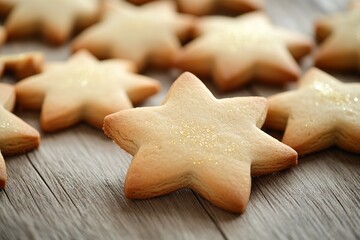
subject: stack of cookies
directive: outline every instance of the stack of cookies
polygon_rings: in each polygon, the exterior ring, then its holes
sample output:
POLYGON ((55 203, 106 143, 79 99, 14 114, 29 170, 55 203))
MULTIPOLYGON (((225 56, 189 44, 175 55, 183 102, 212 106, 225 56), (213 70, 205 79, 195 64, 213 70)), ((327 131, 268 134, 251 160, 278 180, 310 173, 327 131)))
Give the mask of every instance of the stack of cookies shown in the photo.
MULTIPOLYGON (((51 2, 47 0, 9 0, 0 2, 0 13, 5 16, 4 26, 0 27, 0 45, 12 40, 35 36, 55 46, 69 43, 72 54, 66 62, 44 62, 43 53, 33 52, 0 56, 0 74, 12 72, 17 81, 15 85, 0 83, 0 151, 5 156, 24 153, 39 147, 40 133, 11 113, 16 102, 21 109, 40 110, 41 131, 55 132, 82 122, 101 129, 122 148, 134 156, 126 176, 125 197, 137 199, 149 198, 169 193, 182 188, 191 188, 216 206, 231 212, 242 213, 245 209, 251 193, 251 177, 280 171, 298 165, 298 155, 310 154, 335 145, 347 151, 360 153, 360 83, 343 83, 328 74, 314 67, 303 74, 298 62, 313 50, 315 44, 312 39, 300 33, 273 25, 263 10, 264 2, 260 0, 210 0, 194 1, 186 0, 168 1, 132 0, 128 2, 113 0, 80 0, 51 2), (290 82, 298 82, 297 89, 266 98, 256 96, 216 99, 200 79, 211 79, 218 90, 224 92, 233 91, 259 82, 282 87, 290 82), (160 106, 134 108, 151 96, 159 92, 161 87, 158 80, 142 75, 148 68, 157 68, 166 71, 177 69, 182 73, 174 83, 160 106), (285 132, 280 142, 260 129, 263 127, 285 132)), ((353 3, 348 11, 319 19, 314 25, 319 46, 314 57, 315 66, 326 70, 349 71, 360 71, 360 3, 353 3)), ((7 175, 4 160, 0 154, 0 187, 5 188, 7 175)))

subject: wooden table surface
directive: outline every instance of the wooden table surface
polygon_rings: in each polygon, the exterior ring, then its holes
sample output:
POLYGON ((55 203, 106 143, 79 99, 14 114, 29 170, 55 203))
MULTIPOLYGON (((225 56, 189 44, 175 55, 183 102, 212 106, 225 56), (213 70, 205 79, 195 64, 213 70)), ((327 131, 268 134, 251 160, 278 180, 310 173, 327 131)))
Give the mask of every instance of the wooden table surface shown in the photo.
MULTIPOLYGON (((6 158, 8 171, 8 184, 5 190, 0 192, 0 239, 7 239, 360 239, 360 156, 334 148, 300 158, 298 166, 289 170, 266 176, 253 178, 251 197, 245 213, 241 215, 232 214, 215 207, 191 190, 181 190, 171 194, 153 199, 133 201, 125 198, 123 190, 125 176, 131 157, 117 146, 100 131, 83 124, 81 124, 67 130, 52 134, 41 133, 42 137, 41 147, 37 150, 24 155, 6 158)), ((320 15, 344 10, 348 2, 337 0, 266 0, 266 10, 275 24, 299 31, 310 36, 313 36, 313 21, 320 15)), ((69 55, 68 47, 53 48, 33 41, 8 43, 0 49, 1 53, 12 53, 33 50, 45 50, 47 60, 65 60, 69 55)), ((284 89, 253 84, 246 89, 226 94, 219 94, 209 82, 209 87, 217 97, 223 97, 247 95, 259 95, 268 96, 284 89)), ((148 100, 144 105, 158 105, 174 79, 179 75, 175 70, 167 72, 147 72, 147 74, 161 80, 163 87, 162 92, 148 100)), ((18 111, 17 113, 29 123, 39 129, 39 113, 18 111)), ((335 75, 344 81, 360 81, 360 75, 335 75)), ((311 56, 302 62, 304 70, 311 66, 311 56)), ((1 81, 12 81, 5 77, 1 81)))

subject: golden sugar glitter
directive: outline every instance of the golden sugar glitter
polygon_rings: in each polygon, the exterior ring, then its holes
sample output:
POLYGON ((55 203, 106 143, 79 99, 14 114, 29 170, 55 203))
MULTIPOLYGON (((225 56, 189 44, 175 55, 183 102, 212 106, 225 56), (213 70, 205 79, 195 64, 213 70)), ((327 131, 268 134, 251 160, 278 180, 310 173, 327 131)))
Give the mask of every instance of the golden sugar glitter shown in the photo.
POLYGON ((194 121, 186 122, 182 121, 180 125, 172 125, 173 132, 176 137, 172 142, 174 144, 179 143, 183 144, 188 143, 206 148, 210 148, 215 147, 215 142, 219 136, 219 132, 214 125, 200 125, 194 121))
MULTIPOLYGON (((11 126, 11 131, 16 132, 18 132, 18 128, 16 128, 12 122, 7 119, 2 117, 1 114, 2 114, 0 111, 0 133, 2 129, 9 129, 11 126)), ((5 111, 7 110, 1 109, 0 110, 1 111, 5 111)), ((2 108, 1 106, 0 108, 2 108)))
POLYGON ((0 128, 6 128, 10 126, 10 122, 2 120, 0 122, 0 128))
POLYGON ((357 102, 359 99, 356 97, 351 96, 351 94, 345 93, 340 92, 335 90, 330 84, 325 83, 322 81, 314 81, 312 85, 312 86, 317 92, 320 96, 335 103, 335 104, 340 105, 348 104, 352 102, 357 102))
POLYGON ((216 159, 212 151, 217 148, 222 147, 222 154, 231 154, 238 150, 240 144, 247 144, 245 141, 241 143, 231 142, 227 142, 225 138, 220 133, 220 129, 214 125, 210 124, 200 124, 194 121, 187 122, 183 121, 178 125, 172 125, 171 128, 174 138, 170 139, 171 144, 178 145, 183 145, 187 147, 187 152, 191 153, 191 156, 189 158, 189 162, 195 165, 199 165, 207 163, 216 164, 214 165, 220 164, 214 159, 216 159), (199 155, 203 152, 207 152, 209 156, 205 159, 200 159, 195 156, 199 155))

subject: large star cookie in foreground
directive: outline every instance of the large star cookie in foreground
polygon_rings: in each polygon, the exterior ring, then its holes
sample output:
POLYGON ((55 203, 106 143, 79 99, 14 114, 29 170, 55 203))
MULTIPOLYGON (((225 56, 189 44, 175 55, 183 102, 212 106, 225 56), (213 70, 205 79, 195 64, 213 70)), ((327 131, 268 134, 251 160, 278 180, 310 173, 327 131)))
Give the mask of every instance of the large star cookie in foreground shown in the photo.
POLYGON ((251 191, 251 175, 260 175, 282 170, 297 164, 297 155, 294 150, 268 135, 259 129, 262 125, 266 116, 267 106, 266 99, 259 97, 242 97, 217 100, 200 80, 190 73, 184 73, 172 86, 162 106, 125 110, 106 117, 104 121, 104 132, 124 149, 134 156, 128 171, 125 184, 125 195, 130 198, 140 199, 153 197, 168 193, 183 188, 191 188, 214 204, 229 211, 240 213, 244 211, 251 191))
POLYGON ((7 55, 0 55, 0 77, 2 76, 3 72, 9 70, 13 72, 19 80, 20 79, 21 79, 41 72, 43 67, 43 54, 39 52, 28 52, 30 53, 26 53, 7 55))
MULTIPOLYGON (((177 0, 177 3, 181 12, 197 15, 203 15, 208 14, 212 12, 217 9, 222 9, 227 10, 238 13, 241 13, 249 11, 258 10, 262 8, 264 4, 262 0, 195 0, 197 1, 191 0, 177 0)), ((146 2, 153 1, 151 0, 130 0, 130 2, 137 4, 142 4, 146 2)))
POLYGON ((269 109, 266 122, 266 126, 279 130, 285 130, 284 136, 282 141, 296 150, 299 154, 303 155, 324 149, 332 145, 335 145, 348 151, 360 153, 360 83, 343 84, 331 76, 315 68, 309 71, 299 82, 300 86, 297 90, 278 94, 269 98, 269 109))
POLYGON ((196 28, 196 34, 200 36, 187 45, 179 52, 175 66, 184 70, 189 71, 201 76, 206 75, 212 76, 217 87, 225 91, 240 87, 254 79, 267 83, 280 84, 297 80, 300 74, 300 70, 294 58, 299 59, 305 55, 311 50, 312 44, 311 40, 297 33, 284 29, 272 26, 266 16, 262 13, 249 13, 236 18, 222 17, 207 17, 200 20, 196 28))
POLYGON ((0 10, 6 10, 11 9, 9 15, 5 21, 5 25, 9 38, 17 38, 26 37, 37 33, 41 33, 45 39, 54 44, 60 44, 64 42, 68 39, 75 28, 82 29, 95 22, 99 16, 101 8, 101 0, 59 0, 55 1, 43 0, 6 0, 0 2, 0 10))
POLYGON ((11 85, 0 83, 0 188, 4 188, 6 184, 7 177, 5 163, 3 158, 1 154, 8 155, 12 155, 26 152, 38 147, 40 140, 39 133, 34 129, 19 118, 14 115, 10 112, 13 108, 15 103, 15 90, 11 85))
POLYGON ((127 59, 135 62, 140 69, 149 63, 158 67, 167 67, 171 66, 175 55, 181 46, 180 39, 185 39, 189 34, 192 27, 192 18, 176 13, 174 4, 169 1, 160 1, 147 4, 140 7, 131 6, 130 4, 120 3, 109 10, 105 18, 99 23, 85 30, 74 42, 72 48, 76 50, 85 48, 99 58, 118 58, 127 59))
POLYGON ((42 109, 41 114, 41 125, 43 130, 48 131, 53 131, 63 129, 83 120, 96 127, 102 127, 104 117, 109 114, 125 109, 132 108, 132 103, 137 104, 159 91, 160 85, 157 81, 150 78, 132 73, 134 67, 129 62, 118 60, 113 60, 99 61, 86 51, 80 51, 71 57, 67 62, 62 63, 54 63, 46 65, 43 73, 27 78, 16 84, 17 100, 19 105, 26 108, 35 109, 42 109))
POLYGON ((320 19, 316 22, 316 33, 318 41, 324 41, 320 46, 318 51, 315 56, 315 65, 324 69, 332 69, 341 71, 354 70, 360 71, 360 6, 359 2, 357 4, 353 4, 352 8, 348 12, 340 13, 324 17, 320 19))

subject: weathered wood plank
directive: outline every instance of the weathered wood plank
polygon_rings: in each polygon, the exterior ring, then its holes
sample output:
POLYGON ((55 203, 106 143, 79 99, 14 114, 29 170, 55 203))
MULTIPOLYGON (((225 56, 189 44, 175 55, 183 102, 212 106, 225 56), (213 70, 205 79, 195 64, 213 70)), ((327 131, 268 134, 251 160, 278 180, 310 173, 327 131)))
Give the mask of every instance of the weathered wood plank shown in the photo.
POLYGON ((19 216, 18 212, 16 211, 14 206, 12 202, 11 203, 7 194, 4 190, 0 194, 0 231, 2 239, 25 239, 32 235, 32 228, 27 223, 25 218, 19 216))
POLYGON ((229 214, 204 202, 229 239, 238 239, 244 235, 248 239, 345 239, 359 239, 360 231, 358 227, 360 223, 360 189, 359 185, 360 179, 360 167, 358 155, 346 153, 337 149, 331 149, 301 159, 299 165, 293 169, 267 176, 254 178, 251 198, 246 212, 241 216, 229 214))

